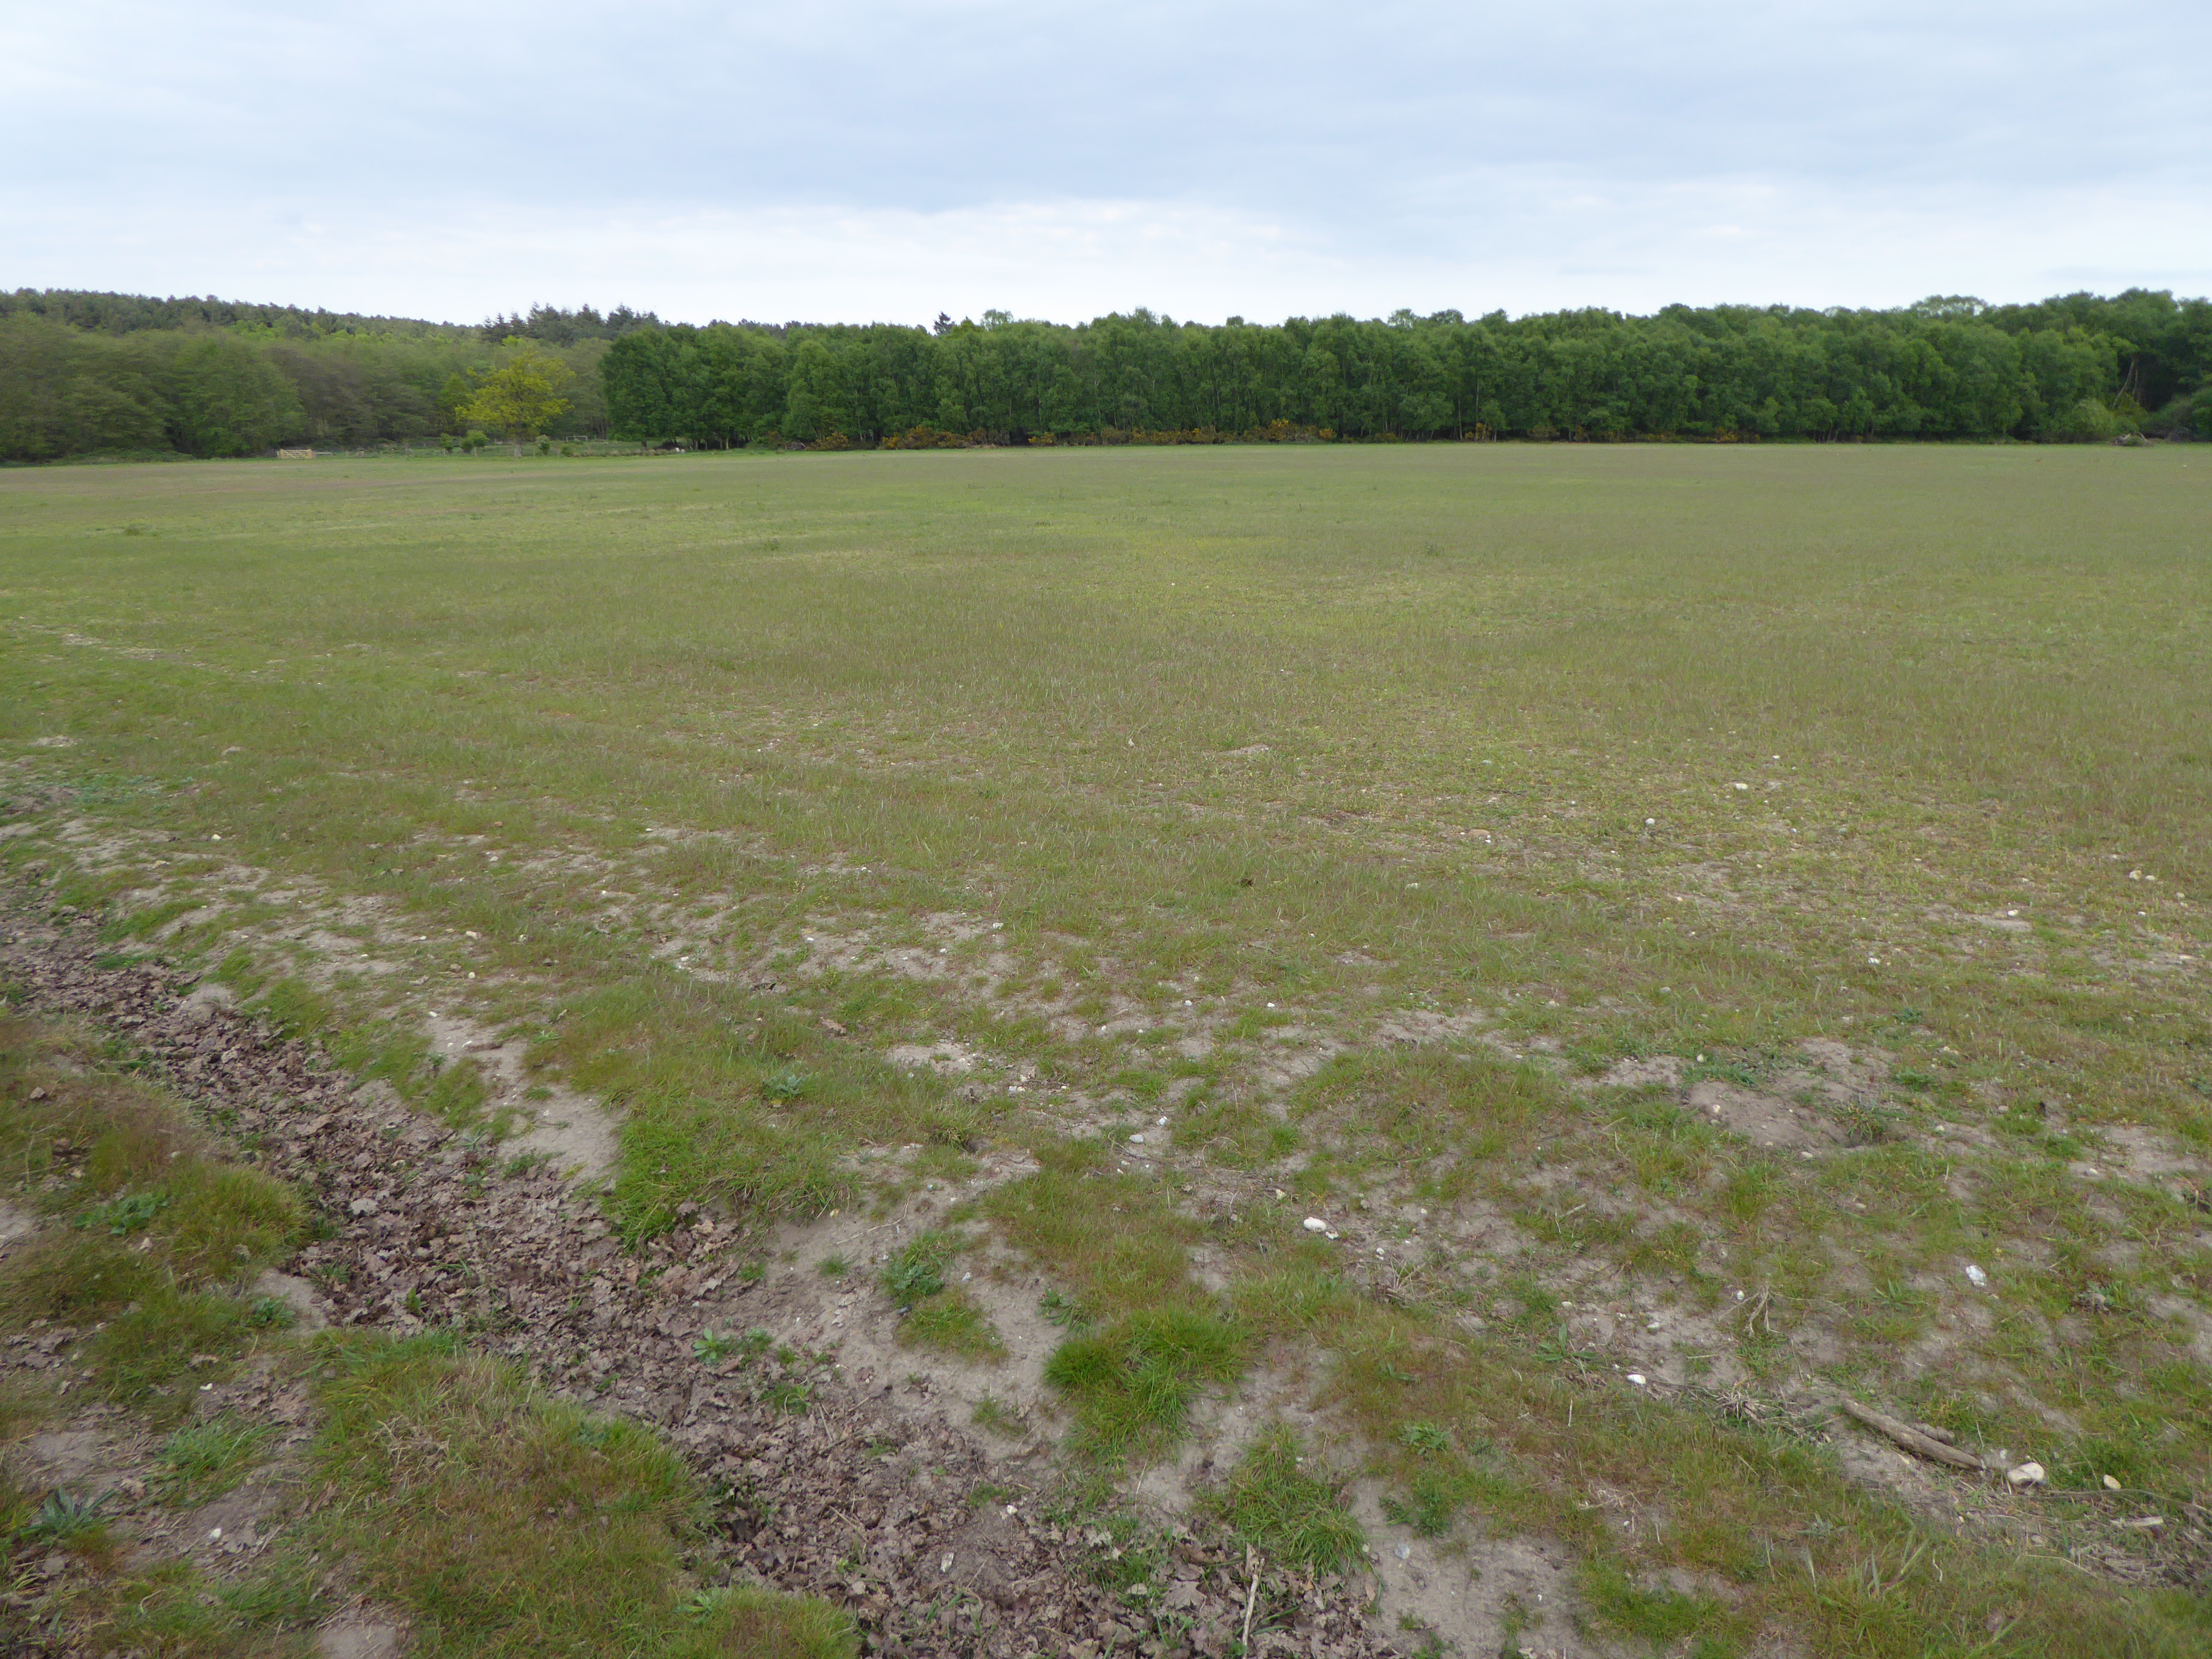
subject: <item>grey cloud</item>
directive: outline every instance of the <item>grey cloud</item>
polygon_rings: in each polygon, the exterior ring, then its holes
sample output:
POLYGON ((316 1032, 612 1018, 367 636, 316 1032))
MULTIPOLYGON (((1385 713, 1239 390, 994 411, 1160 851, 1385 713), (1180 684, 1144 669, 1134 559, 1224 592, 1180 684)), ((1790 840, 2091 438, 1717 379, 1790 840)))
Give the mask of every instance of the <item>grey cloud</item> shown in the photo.
MULTIPOLYGON (((21 189, 108 216, 189 198, 245 222, 307 202, 333 228, 406 216, 568 216, 580 226, 623 215, 817 209, 945 215, 1040 202, 1143 202, 1279 220, 1328 272, 1330 249, 1362 261, 1479 263, 1535 237, 1583 239, 1554 252, 1577 269, 1654 270, 1648 215, 1686 192, 1729 199, 1758 240, 1821 202, 1956 201, 1978 222, 2034 213, 2050 191, 2118 189, 2189 220, 2160 228, 2166 242, 2207 248, 2212 125, 2200 78, 2212 48, 2212 8, 2165 0, 2098 14, 2045 0, 1954 3, 1457 5, 1127 5, 1079 11, 1023 4, 542 6, 516 14, 406 3, 340 15, 268 4, 134 5, 90 1, 0 23, 0 123, 21 189), (1637 248, 1616 258, 1611 233, 1548 190, 1580 191, 1637 248)), ((2085 249, 2052 249, 2035 271, 2081 264, 2085 249)))

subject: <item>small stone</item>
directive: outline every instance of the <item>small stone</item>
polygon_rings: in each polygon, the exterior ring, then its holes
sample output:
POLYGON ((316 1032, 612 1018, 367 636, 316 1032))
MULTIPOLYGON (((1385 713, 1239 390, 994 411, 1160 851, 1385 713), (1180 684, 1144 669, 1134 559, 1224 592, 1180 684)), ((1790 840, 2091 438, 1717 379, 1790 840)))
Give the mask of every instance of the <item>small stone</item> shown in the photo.
POLYGON ((1966 1267, 1965 1273, 1970 1282, 1977 1287, 1984 1287, 1989 1280, 1985 1271, 1977 1265, 1969 1262, 1966 1267))
POLYGON ((2039 1486, 2047 1484, 2047 1475, 2044 1468, 2038 1462, 2027 1462, 2011 1468, 2007 1472, 2006 1479, 2010 1485, 2016 1487, 2039 1486))
POLYGON ((377 1213, 380 1206, 376 1199, 369 1197, 362 1197, 351 1200, 348 1207, 350 1213, 356 1216, 364 1216, 377 1213))
POLYGON ((1625 1380, 1632 1385, 1641 1388, 1648 1386, 1648 1380, 1644 1374, 1632 1372, 1626 1374, 1625 1380))
POLYGON ((1411 1546, 1401 1542, 1395 1548, 1396 1558, 1401 1561, 1409 1560, 1412 1553, 1411 1546))
POLYGON ((1304 1230, 1310 1232, 1322 1233, 1328 1231, 1328 1224, 1322 1218, 1316 1217, 1307 1217, 1303 1222, 1304 1230))
POLYGON ((2102 1485, 2108 1490, 2118 1492, 2122 1489, 2121 1482, 2109 1474, 2102 1476, 2102 1485))

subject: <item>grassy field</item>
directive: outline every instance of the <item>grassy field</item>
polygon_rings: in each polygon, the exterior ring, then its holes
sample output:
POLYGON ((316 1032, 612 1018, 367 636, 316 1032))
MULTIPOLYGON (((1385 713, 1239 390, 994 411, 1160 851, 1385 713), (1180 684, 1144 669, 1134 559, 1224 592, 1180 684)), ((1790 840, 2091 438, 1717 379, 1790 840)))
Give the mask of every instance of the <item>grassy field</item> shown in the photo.
POLYGON ((1744 1653, 1783 1631, 1818 1653, 2192 1653, 2212 1628, 2176 1582, 2186 1504, 2212 1484, 2212 1024, 2204 1001, 2212 460, 2183 449, 1437 447, 202 465, 0 472, 0 792, 67 794, 69 829, 0 842, 0 858, 110 915, 118 947, 198 955, 359 1065, 456 1117, 500 1110, 461 1068, 422 1064, 428 1010, 529 1036, 533 1065, 626 1113, 612 1213, 635 1235, 667 1226, 680 1202, 805 1215, 1017 1145, 1042 1164, 977 1212, 1054 1275, 1082 1329, 1055 1360, 1081 1459, 1110 1473, 1170 1442, 1190 1397, 1262 1364, 1304 1376, 1419 1531, 1524 1527, 1580 1549, 1591 1614, 1617 1635, 1744 1653), (2045 1468, 2076 1503, 1873 1470, 1806 1426, 1805 1401, 1844 1393, 2045 1468))

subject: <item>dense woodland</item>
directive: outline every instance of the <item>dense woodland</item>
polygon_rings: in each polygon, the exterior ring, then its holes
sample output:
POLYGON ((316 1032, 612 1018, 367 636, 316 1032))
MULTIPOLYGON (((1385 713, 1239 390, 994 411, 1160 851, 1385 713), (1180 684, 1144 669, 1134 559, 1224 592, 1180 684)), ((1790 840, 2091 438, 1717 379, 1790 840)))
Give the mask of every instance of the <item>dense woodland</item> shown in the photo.
POLYGON ((27 289, 0 297, 0 459, 35 462, 89 454, 251 455, 291 444, 352 447, 463 438, 503 362, 560 360, 564 409, 532 425, 551 439, 592 437, 702 447, 1435 440, 2098 440, 2132 431, 2212 437, 2212 301, 2142 290, 2006 307, 1948 298, 1889 312, 1677 307, 1641 318, 1599 310, 1467 319, 1457 313, 1197 325, 1139 310, 1071 326, 1014 319, 1002 313, 933 326, 663 323, 650 313, 544 307, 468 326, 200 300, 27 289))

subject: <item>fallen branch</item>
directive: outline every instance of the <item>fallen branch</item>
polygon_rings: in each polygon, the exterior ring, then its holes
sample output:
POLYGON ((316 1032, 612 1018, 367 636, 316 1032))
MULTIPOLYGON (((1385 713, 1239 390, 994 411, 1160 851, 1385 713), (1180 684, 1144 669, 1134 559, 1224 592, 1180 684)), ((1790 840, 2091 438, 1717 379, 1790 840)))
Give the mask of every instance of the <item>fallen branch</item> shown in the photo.
POLYGON ((1242 1645, 1249 1652, 1250 1645, 1250 1636, 1259 1583, 1259 1563, 1256 1552, 1248 1544, 1247 1553, 1247 1568, 1251 1576, 1243 1623, 1242 1645))
POLYGON ((1893 1418, 1847 1398, 1838 1401, 1838 1407, 1846 1415, 1883 1435, 1899 1446, 1925 1458, 1963 1469, 1984 1473, 1991 1467, 1978 1455, 1935 1438, 1893 1418))

